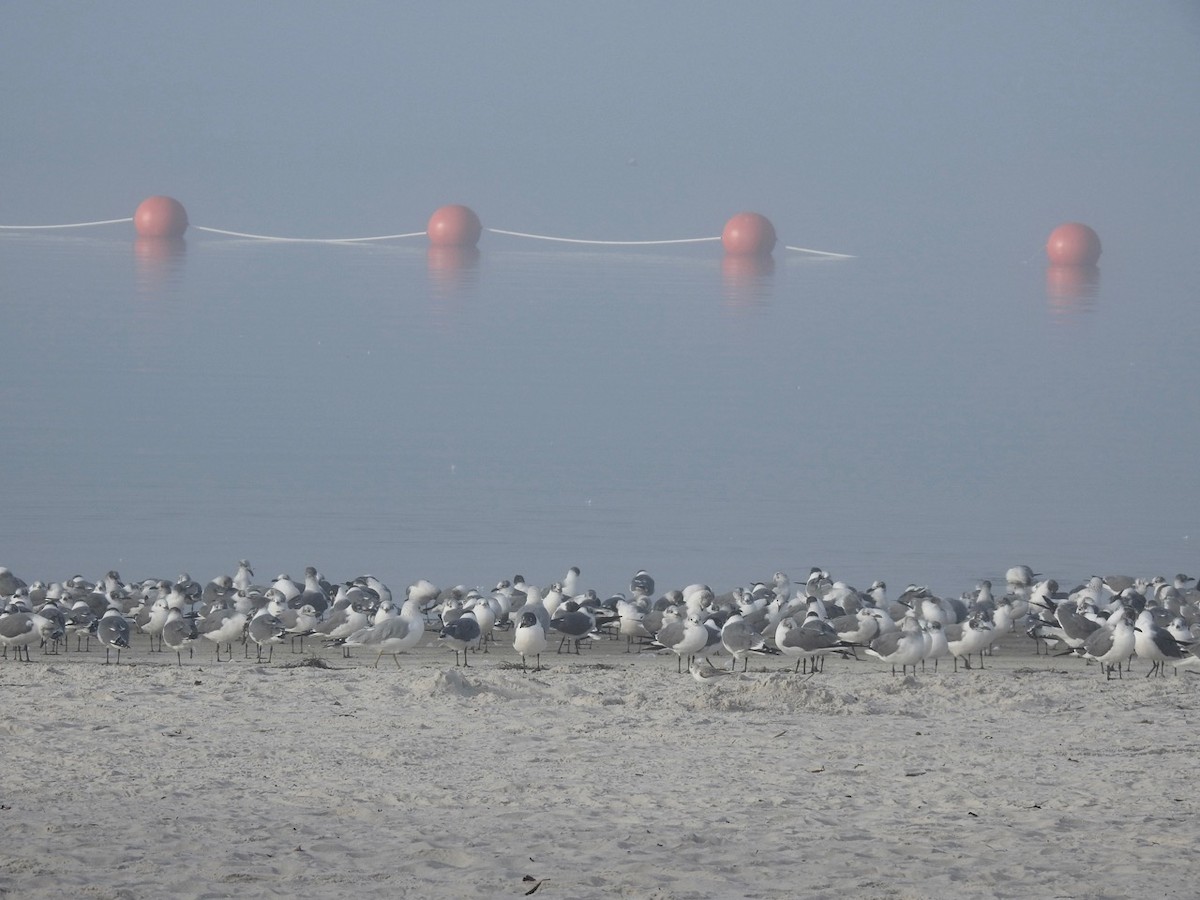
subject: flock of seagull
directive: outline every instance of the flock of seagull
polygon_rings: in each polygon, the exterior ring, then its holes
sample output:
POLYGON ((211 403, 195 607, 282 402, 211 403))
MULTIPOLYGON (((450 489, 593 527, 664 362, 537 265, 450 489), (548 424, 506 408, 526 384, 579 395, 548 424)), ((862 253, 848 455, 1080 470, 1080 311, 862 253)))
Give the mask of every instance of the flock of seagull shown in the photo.
POLYGON ((656 594, 654 579, 642 569, 631 578, 629 591, 603 598, 581 587, 578 567, 544 589, 516 576, 489 589, 440 588, 423 579, 409 586, 398 603, 387 586, 371 575, 332 585, 310 566, 301 581, 282 574, 267 585, 256 583, 249 561, 241 560, 234 576, 222 575, 203 585, 184 574, 173 581, 152 579, 126 584, 115 570, 93 584, 78 575, 63 582, 26 582, 0 566, 0 643, 4 655, 31 662, 30 647, 38 644, 47 653, 85 649, 94 637, 105 650, 105 664, 118 663, 138 634, 147 635, 151 649, 175 651, 178 664, 199 638, 211 642, 217 661, 232 659, 234 644, 255 645, 257 661, 271 662, 275 643, 314 641, 348 655, 356 647, 375 654, 375 662, 415 649, 428 631, 455 653, 455 665, 469 666, 469 653, 487 652, 507 633, 523 669, 541 670, 541 656, 558 639, 557 653, 570 653, 601 639, 625 639, 625 652, 670 651, 677 657, 677 670, 705 683, 749 666, 750 658, 783 655, 798 673, 819 673, 825 656, 866 654, 906 673, 950 657, 954 666, 983 667, 985 656, 1001 635, 1020 628, 1042 649, 1095 662, 1106 679, 1123 676, 1134 656, 1151 663, 1147 675, 1166 675, 1166 669, 1200 672, 1193 628, 1200 620, 1200 596, 1190 575, 1136 579, 1124 576, 1095 577, 1068 591, 1024 565, 1007 569, 1005 593, 994 594, 989 580, 956 598, 939 598, 922 586, 910 585, 893 600, 880 580, 862 592, 813 567, 804 583, 795 584, 784 574, 718 595, 702 583, 656 594), (729 655, 729 667, 713 665, 712 655, 729 655))

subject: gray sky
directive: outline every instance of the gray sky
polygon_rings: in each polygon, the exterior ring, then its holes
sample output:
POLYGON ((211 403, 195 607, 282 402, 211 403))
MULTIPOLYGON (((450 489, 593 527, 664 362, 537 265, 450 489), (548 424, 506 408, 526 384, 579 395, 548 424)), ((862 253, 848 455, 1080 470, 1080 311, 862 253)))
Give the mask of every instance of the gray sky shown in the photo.
POLYGON ((467 202, 489 226, 578 236, 635 239, 715 235, 732 213, 750 207, 771 216, 784 242, 861 253, 996 253, 1027 259, 1058 221, 1082 219, 1101 232, 1108 265, 1122 254, 1190 253, 1200 229, 1200 5, 1189 2, 1064 2, 506 3, 334 3, 290 2, 116 3, 5 2, 0 8, 4 126, 0 144, 0 223, 64 222, 129 215, 143 196, 166 192, 182 200, 195 224, 300 236, 349 236, 418 229, 442 202, 467 202))

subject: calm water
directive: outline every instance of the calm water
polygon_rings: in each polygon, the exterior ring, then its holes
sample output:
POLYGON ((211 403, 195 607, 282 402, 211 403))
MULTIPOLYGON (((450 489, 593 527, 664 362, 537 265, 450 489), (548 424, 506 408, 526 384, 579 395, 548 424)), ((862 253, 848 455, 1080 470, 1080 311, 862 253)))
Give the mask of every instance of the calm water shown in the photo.
POLYGON ((729 265, 715 246, 662 252, 572 252, 487 237, 478 257, 433 257, 418 243, 391 247, 263 244, 195 236, 175 248, 133 243, 120 228, 97 237, 1 237, 0 404, 4 435, 0 561, 25 578, 97 577, 114 566, 126 577, 216 576, 248 556, 262 578, 314 564, 336 581, 368 571, 399 587, 417 578, 485 586, 517 572, 546 583, 578 564, 588 586, 622 589, 635 569, 648 568, 663 587, 704 580, 719 588, 819 565, 851 583, 916 581, 953 594, 1020 562, 1067 581, 1098 572, 1197 573, 1196 447, 1200 445, 1199 278, 1181 262, 1105 260, 1093 284, 1047 274, 1038 247, 1026 258, 958 262, 910 257, 812 263, 778 249, 768 272, 729 265))

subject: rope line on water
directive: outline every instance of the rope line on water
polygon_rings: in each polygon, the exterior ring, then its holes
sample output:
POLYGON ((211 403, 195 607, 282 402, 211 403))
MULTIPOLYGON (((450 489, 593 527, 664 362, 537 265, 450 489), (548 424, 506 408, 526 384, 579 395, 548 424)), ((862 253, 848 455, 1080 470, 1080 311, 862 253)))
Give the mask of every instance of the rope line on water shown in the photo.
POLYGON ((127 223, 134 221, 132 217, 122 218, 98 221, 63 224, 37 225, 0 225, 0 229, 9 230, 41 230, 75 228, 127 223))
POLYGON ((832 258, 843 259, 851 259, 856 258, 852 255, 811 249, 785 245, 784 249, 832 258))
POLYGON ((366 237, 342 238, 299 238, 246 233, 201 226, 192 226, 197 230, 221 235, 273 242, 304 243, 319 243, 338 244, 372 242, 417 237, 426 235, 426 231, 366 237))
MULTIPOLYGON (((349 244, 405 239, 425 236, 427 232, 423 231, 364 237, 336 238, 303 238, 255 234, 195 225, 194 230, 233 237, 271 242, 286 243, 349 244)), ((660 240, 603 240, 560 237, 493 228, 488 227, 486 231, 496 234, 530 239, 573 244, 601 246, 650 246, 699 243, 720 241, 721 237, 707 237, 660 240)), ((0 230, 23 231, 66 229, 129 223, 133 221, 132 217, 77 223, 40 225, 0 225, 0 230)), ((786 250, 834 259, 854 259, 853 255, 787 245, 783 245, 786 250)))
POLYGON ((484 229, 492 233, 533 239, 576 244, 599 245, 619 246, 680 244, 719 241, 720 237, 710 237, 664 240, 618 241, 580 239, 549 236, 492 228, 484 229))

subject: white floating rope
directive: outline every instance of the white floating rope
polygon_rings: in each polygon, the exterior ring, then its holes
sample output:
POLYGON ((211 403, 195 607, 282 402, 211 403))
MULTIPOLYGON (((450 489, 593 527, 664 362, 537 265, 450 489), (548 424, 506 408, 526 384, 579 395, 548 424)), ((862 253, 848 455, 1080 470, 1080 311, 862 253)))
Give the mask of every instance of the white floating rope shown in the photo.
POLYGON ((134 221, 132 217, 88 222, 62 224, 38 225, 0 225, 0 229, 24 231, 29 230, 42 230, 76 228, 127 223, 134 221))
POLYGON ((262 241, 285 243, 311 243, 340 244, 373 242, 417 237, 426 235, 426 231, 366 237, 340 238, 300 238, 246 233, 201 226, 193 226, 196 230, 216 234, 262 241))
MULTIPOLYGON (((375 242, 406 239, 426 236, 427 231, 421 231, 375 236, 339 238, 304 238, 258 234, 194 225, 193 230, 244 239, 282 243, 344 244, 375 242)), ((496 234, 529 239, 581 245, 606 246, 655 246, 714 242, 722 240, 720 236, 661 240, 606 240, 573 238, 536 234, 488 227, 484 230, 496 234)), ((0 230, 13 231, 30 231, 79 228, 129 223, 133 221, 132 217, 66 224, 32 225, 0 225, 0 230)), ((786 250, 832 259, 855 259, 853 255, 787 245, 783 245, 786 250)))
POLYGON ((663 240, 618 241, 583 239, 549 236, 492 228, 488 228, 484 230, 497 234, 533 239, 557 242, 591 245, 626 246, 638 246, 695 243, 719 241, 720 237, 709 237, 663 240))
POLYGON ((843 259, 852 259, 857 257, 848 254, 844 254, 785 245, 784 249, 794 251, 830 258, 843 259))

